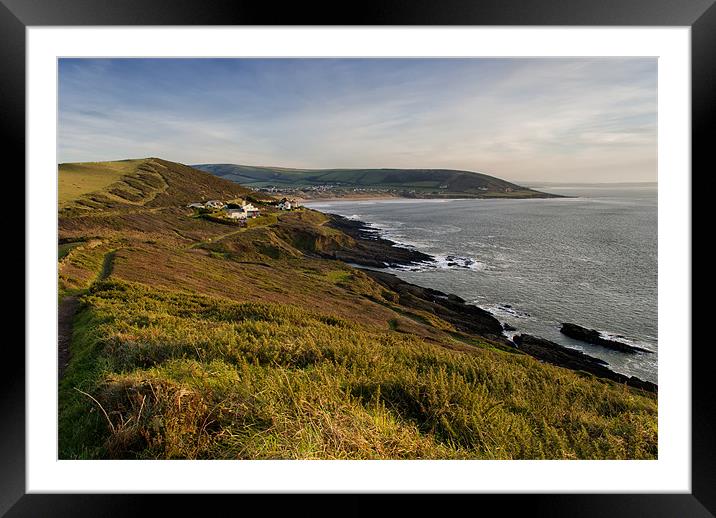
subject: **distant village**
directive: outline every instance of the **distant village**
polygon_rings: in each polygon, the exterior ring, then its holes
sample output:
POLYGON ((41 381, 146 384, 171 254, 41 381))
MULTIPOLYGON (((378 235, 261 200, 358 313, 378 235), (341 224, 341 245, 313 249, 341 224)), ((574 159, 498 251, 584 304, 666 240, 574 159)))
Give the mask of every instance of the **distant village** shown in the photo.
MULTIPOLYGON (((249 219, 257 218, 261 213, 259 209, 251 203, 242 199, 237 199, 228 201, 216 200, 211 200, 204 202, 194 202, 187 205, 196 215, 210 216, 212 220, 218 218, 238 223, 243 222, 249 219)), ((272 206, 284 211, 290 211, 300 208, 300 204, 295 200, 291 200, 284 198, 279 201, 267 202, 264 205, 272 206)))
POLYGON ((256 190, 269 193, 290 192, 302 193, 311 192, 322 192, 329 191, 342 187, 339 185, 326 184, 322 185, 318 185, 297 187, 283 187, 271 186, 261 187, 256 190))
POLYGON ((317 199, 334 196, 343 196, 347 194, 370 195, 370 194, 383 195, 387 194, 394 195, 404 195, 409 196, 417 192, 414 190, 408 191, 403 189, 387 188, 365 187, 365 188, 326 184, 327 185, 303 186, 304 187, 269 186, 256 188, 257 191, 275 195, 295 196, 306 200, 317 199))
POLYGON ((320 185, 294 187, 280 186, 268 186, 257 188, 258 191, 273 194, 289 193, 300 196, 305 196, 318 195, 337 191, 342 192, 369 193, 377 193, 391 191, 397 191, 400 189, 391 189, 372 187, 354 187, 338 184, 324 184, 320 185))
MULTIPOLYGON (((311 199, 328 197, 332 196, 355 195, 386 194, 394 196, 413 197, 419 197, 432 194, 438 194, 445 191, 449 188, 448 184, 442 184, 436 189, 431 190, 425 189, 410 189, 394 187, 356 187, 339 184, 323 184, 319 185, 294 187, 280 186, 268 186, 256 188, 258 191, 276 195, 284 195, 295 196, 306 199, 311 199)), ((482 186, 475 189, 478 191, 487 192, 490 188, 482 186)), ((503 192, 511 192, 512 188, 506 187, 503 192)))

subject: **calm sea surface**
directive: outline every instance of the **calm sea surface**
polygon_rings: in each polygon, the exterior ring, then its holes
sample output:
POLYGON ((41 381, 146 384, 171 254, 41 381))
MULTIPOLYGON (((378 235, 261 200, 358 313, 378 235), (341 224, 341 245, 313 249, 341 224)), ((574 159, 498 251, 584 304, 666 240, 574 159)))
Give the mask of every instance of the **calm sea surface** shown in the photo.
POLYGON ((437 264, 391 271, 408 282, 455 294, 493 313, 500 321, 509 323, 521 332, 537 335, 606 360, 613 370, 657 382, 657 187, 653 185, 633 187, 548 186, 540 190, 575 198, 531 200, 404 200, 315 202, 305 204, 320 211, 338 214, 366 222, 393 241, 433 255, 437 264), (559 332, 560 322, 571 322, 598 330, 607 335, 621 335, 623 341, 651 350, 654 354, 624 354, 570 339, 559 332))

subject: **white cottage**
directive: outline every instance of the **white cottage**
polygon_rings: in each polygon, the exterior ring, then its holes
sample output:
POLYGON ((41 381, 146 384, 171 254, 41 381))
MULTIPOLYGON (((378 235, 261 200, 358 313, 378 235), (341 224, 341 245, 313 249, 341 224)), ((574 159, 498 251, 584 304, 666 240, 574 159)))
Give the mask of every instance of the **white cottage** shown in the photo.
POLYGON ((248 218, 254 218, 258 216, 260 212, 257 208, 250 203, 244 203, 242 206, 242 210, 246 213, 248 218))
POLYGON ((241 220, 245 220, 247 217, 247 213, 242 209, 228 209, 226 212, 226 217, 230 219, 241 220))
POLYGON ((225 207, 225 205, 222 201, 218 200, 210 200, 205 203, 205 207, 207 208, 214 209, 221 209, 225 207))

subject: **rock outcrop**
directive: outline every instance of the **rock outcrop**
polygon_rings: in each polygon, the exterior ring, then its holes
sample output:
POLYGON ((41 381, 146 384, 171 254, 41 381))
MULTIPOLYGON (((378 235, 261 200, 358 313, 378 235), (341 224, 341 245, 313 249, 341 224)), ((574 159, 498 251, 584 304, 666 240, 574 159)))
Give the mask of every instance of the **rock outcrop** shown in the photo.
POLYGON ((331 250, 322 252, 322 256, 373 268, 380 268, 413 265, 426 262, 431 262, 435 260, 429 255, 419 251, 399 246, 392 241, 379 236, 376 230, 368 226, 364 223, 329 213, 331 219, 328 225, 342 232, 355 239, 355 246, 331 250))
POLYGON ((595 345, 599 345, 611 349, 626 353, 633 354, 639 352, 644 352, 649 353, 652 351, 638 347, 632 346, 622 342, 602 337, 600 333, 596 330, 587 328, 571 323, 562 323, 561 332, 569 337, 595 345))
POLYGON ((545 339, 526 334, 516 335, 513 340, 519 350, 540 360, 555 365, 585 372, 620 383, 651 392, 657 392, 657 385, 653 383, 634 377, 630 377, 617 373, 606 367, 607 363, 600 359, 588 355, 580 351, 565 347, 545 339))
POLYGON ((427 311, 454 325, 458 331, 483 336, 509 346, 509 342, 502 334, 502 325, 491 313, 476 306, 467 303, 460 297, 429 288, 422 287, 403 281, 393 274, 371 270, 365 270, 365 273, 382 285, 398 294, 400 304, 405 307, 427 311))

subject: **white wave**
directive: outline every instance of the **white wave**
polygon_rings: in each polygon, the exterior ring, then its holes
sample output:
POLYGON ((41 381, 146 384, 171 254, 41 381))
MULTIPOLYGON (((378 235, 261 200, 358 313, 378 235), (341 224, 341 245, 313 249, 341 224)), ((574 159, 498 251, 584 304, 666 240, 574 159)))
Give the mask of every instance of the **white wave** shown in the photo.
POLYGON ((654 344, 647 342, 629 338, 621 334, 610 333, 604 331, 600 331, 599 334, 602 338, 616 341, 624 343, 631 346, 638 347, 649 350, 649 351, 656 352, 654 344))
POLYGON ((517 330, 513 331, 504 330, 503 328, 502 335, 504 336, 511 341, 513 341, 515 336, 521 333, 517 330))
POLYGON ((485 263, 469 257, 464 257, 453 255, 435 255, 434 258, 438 268, 447 269, 469 269, 477 271, 482 271, 488 268, 487 264, 485 263))
POLYGON ((531 316, 528 312, 514 307, 510 304, 499 303, 479 304, 478 301, 473 301, 477 306, 495 315, 500 316, 521 319, 530 318, 531 316))
POLYGON ((463 230, 462 228, 454 225, 437 225, 425 230, 437 234, 448 234, 460 232, 463 230))
POLYGON ((404 271, 425 271, 444 270, 483 271, 489 269, 486 263, 471 258, 449 255, 433 255, 433 260, 411 265, 396 267, 395 270, 404 271))

